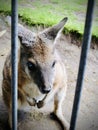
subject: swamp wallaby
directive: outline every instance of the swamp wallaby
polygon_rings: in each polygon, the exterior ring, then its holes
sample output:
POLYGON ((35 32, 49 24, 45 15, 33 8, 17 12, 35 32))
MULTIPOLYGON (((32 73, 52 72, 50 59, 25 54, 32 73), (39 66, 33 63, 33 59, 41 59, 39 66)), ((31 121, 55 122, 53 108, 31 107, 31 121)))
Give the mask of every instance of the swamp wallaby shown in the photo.
MULTIPOLYGON (((54 99, 54 113, 63 125, 64 126, 64 130, 68 130, 69 125, 63 116, 62 111, 62 105, 63 101, 65 98, 67 86, 67 79, 65 67, 62 60, 59 55, 57 51, 55 46, 57 37, 59 32, 62 30, 68 18, 66 16, 65 18, 61 20, 58 24, 43 31, 37 34, 34 33, 23 26, 19 24, 18 27, 18 35, 20 42, 19 52, 18 63, 18 109, 22 106, 26 106, 24 105, 28 104, 32 106, 37 106, 38 108, 42 107, 52 99, 54 99)), ((3 71, 3 80, 2 84, 3 96, 4 101, 8 109, 10 126, 11 126, 11 115, 12 111, 11 102, 11 53, 6 59, 3 71)))

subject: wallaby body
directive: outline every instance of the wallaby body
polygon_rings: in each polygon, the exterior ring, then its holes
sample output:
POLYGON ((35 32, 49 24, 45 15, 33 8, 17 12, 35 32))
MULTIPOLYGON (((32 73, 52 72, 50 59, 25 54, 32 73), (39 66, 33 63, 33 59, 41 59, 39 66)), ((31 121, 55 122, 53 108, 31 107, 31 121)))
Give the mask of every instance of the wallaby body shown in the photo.
MULTIPOLYGON (((20 40, 20 44, 18 64, 18 107, 24 106, 26 103, 32 106, 36 106, 39 108, 43 107, 46 104, 52 99, 54 99, 54 113, 58 118, 64 126, 64 130, 68 130, 68 124, 64 117, 63 118, 62 109, 62 104, 66 94, 67 84, 67 79, 65 67, 55 47, 55 40, 59 31, 64 27, 65 23, 67 20, 67 18, 64 18, 60 23, 52 27, 47 29, 39 34, 35 34, 21 25, 19 25, 18 30, 18 36, 20 40)), ((2 84, 3 96, 4 101, 8 109, 9 113, 9 118, 10 124, 11 126, 11 110, 12 112, 11 103, 11 55, 9 55, 6 59, 3 71, 3 80, 2 84)))

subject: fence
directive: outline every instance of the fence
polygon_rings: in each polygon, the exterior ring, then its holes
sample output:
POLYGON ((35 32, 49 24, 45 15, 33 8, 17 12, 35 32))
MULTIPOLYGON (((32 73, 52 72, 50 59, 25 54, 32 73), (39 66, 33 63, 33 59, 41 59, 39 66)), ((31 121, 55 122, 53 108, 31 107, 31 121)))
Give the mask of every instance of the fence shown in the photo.
MULTIPOLYGON (((74 100, 72 113, 70 125, 70 130, 75 130, 76 128, 76 124, 77 118, 79 107, 80 101, 83 85, 84 76, 85 72, 86 63, 88 51, 90 47, 91 37, 92 22, 94 9, 94 5, 95 1, 93 0, 88 0, 87 10, 85 23, 84 32, 83 40, 82 45, 80 61, 79 69, 78 74, 76 87, 74 100)), ((17 130, 17 89, 18 79, 17 81, 18 73, 18 41, 18 31, 17 27, 18 23, 18 4, 17 0, 12 0, 12 25, 11 38, 12 44, 11 48, 12 56, 12 130, 17 130)))

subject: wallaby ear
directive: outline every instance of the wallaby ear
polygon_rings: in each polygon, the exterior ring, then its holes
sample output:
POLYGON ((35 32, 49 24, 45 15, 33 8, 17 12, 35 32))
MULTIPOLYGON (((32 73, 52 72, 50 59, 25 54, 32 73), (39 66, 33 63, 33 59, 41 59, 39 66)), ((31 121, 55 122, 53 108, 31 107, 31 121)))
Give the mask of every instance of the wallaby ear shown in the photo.
POLYGON ((32 46, 33 43, 34 45, 35 38, 35 34, 31 31, 26 28, 20 24, 18 24, 18 37, 20 41, 21 45, 26 46, 24 47, 28 47, 32 46))
POLYGON ((39 34, 43 36, 40 37, 46 38, 50 40, 55 40, 56 37, 58 33, 61 29, 63 29, 64 26, 68 19, 66 16, 65 18, 64 18, 57 24, 52 27, 49 28, 45 30, 41 33, 39 34))

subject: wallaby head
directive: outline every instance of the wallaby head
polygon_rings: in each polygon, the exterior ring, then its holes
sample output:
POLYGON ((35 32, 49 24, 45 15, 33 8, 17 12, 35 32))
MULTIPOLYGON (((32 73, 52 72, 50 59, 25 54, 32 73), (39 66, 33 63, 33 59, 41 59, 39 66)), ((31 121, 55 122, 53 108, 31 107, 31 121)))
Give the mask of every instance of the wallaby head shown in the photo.
POLYGON ((55 39, 56 38, 58 33, 64 26, 67 20, 67 18, 64 18, 63 20, 58 23, 58 24, 43 31, 37 34, 36 34, 22 26, 23 25, 19 25, 18 30, 18 34, 20 41, 21 45, 20 54, 20 61, 19 63, 24 72, 25 72, 30 79, 32 81, 37 85, 41 93, 45 93, 43 94, 50 92, 51 88, 52 90, 55 74, 55 68, 56 60, 55 51, 55 47, 54 43, 55 39))

